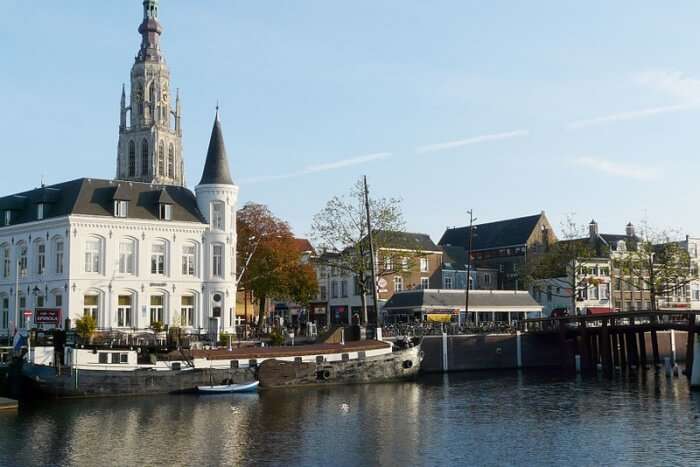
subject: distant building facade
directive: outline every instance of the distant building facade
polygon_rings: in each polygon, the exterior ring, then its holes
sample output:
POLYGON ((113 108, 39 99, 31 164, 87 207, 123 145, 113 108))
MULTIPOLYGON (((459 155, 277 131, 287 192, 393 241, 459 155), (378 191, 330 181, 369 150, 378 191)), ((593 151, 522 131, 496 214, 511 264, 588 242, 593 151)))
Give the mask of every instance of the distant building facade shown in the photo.
MULTIPOLYGON (((556 236, 544 212, 536 215, 481 224, 473 226, 471 231, 472 245, 472 265, 478 268, 492 269, 497 271, 495 289, 521 290, 526 287, 524 267, 529 255, 538 254, 545 250, 548 245, 556 241, 556 236)), ((438 244, 443 247, 459 247, 467 251, 469 247, 470 232, 468 227, 447 228, 438 244)))

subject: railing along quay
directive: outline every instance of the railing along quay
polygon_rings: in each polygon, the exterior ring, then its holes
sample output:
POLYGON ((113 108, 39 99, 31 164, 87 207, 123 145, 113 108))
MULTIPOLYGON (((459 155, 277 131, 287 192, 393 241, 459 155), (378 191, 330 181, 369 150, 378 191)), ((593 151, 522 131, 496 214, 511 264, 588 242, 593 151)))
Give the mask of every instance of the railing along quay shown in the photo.
POLYGON ((687 340, 685 360, 687 377, 692 378, 696 330, 696 311, 685 311, 646 310, 642 311, 612 312, 603 314, 527 319, 520 322, 521 330, 528 333, 558 335, 562 366, 567 371, 576 368, 575 355, 580 356, 580 370, 585 371, 595 370, 600 364, 604 373, 609 374, 616 368, 637 368, 646 369, 648 366, 646 333, 650 334, 652 364, 656 367, 660 366, 658 331, 679 331, 687 334, 687 340))

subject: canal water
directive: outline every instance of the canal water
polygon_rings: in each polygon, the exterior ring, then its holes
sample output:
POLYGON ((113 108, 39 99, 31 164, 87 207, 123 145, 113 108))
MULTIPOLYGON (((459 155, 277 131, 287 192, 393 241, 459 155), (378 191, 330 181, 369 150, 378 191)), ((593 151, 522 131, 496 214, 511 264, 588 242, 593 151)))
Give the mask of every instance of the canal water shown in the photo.
POLYGON ((22 406, 17 413, 0 413, 0 466, 29 465, 295 465, 316 466, 505 465, 700 465, 700 394, 689 392, 685 377, 669 379, 652 371, 644 375, 619 376, 614 379, 566 379, 544 373, 490 372, 427 376, 414 383, 300 389, 245 395, 197 396, 193 395, 56 401, 22 406))

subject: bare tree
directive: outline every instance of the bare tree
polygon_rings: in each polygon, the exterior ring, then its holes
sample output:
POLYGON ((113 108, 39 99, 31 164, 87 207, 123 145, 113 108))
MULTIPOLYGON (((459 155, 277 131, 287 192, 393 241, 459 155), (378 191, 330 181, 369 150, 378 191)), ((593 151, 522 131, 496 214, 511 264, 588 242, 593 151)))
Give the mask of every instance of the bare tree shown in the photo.
POLYGON ((584 227, 577 224, 570 214, 561 226, 562 233, 561 239, 549 246, 541 254, 530 256, 526 265, 526 274, 527 280, 535 289, 540 288, 542 283, 554 280, 563 285, 565 290, 570 290, 570 294, 557 295, 571 300, 572 314, 576 314, 576 302, 580 291, 590 285, 597 285, 596 280, 582 272, 581 265, 595 258, 609 258, 610 252, 606 246, 597 243, 596 239, 592 239, 584 227))
MULTIPOLYGON (((333 197, 320 212, 314 216, 312 224, 312 237, 327 254, 320 254, 316 261, 320 265, 339 270, 354 276, 358 284, 361 298, 363 323, 368 323, 367 306, 367 295, 372 292, 370 254, 364 197, 364 188, 362 181, 358 181, 347 195, 333 197)), ((407 267, 411 267, 410 260, 404 262, 403 257, 408 257, 407 253, 392 252, 384 247, 393 245, 399 233, 404 231, 404 223, 399 198, 376 198, 369 201, 374 237, 375 251, 383 250, 383 255, 392 259, 382 263, 390 268, 377 267, 378 275, 386 275, 407 267)))
POLYGON ((665 295, 672 294, 683 288, 698 277, 697 269, 692 267, 689 252, 683 248, 681 242, 673 239, 678 235, 667 231, 657 231, 650 227, 647 222, 642 222, 638 241, 633 245, 629 245, 626 252, 615 259, 615 267, 619 269, 622 276, 634 286, 648 291, 649 295, 651 311, 656 311, 658 306, 658 298, 665 295))

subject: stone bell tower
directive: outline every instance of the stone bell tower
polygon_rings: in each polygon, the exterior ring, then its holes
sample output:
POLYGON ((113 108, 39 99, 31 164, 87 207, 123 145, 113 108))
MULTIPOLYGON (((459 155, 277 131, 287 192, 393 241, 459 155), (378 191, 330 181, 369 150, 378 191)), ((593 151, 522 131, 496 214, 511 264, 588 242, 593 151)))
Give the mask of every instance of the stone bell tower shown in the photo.
POLYGON ((119 134, 117 170, 116 179, 153 183, 184 186, 184 169, 182 155, 181 105, 178 92, 173 110, 171 94, 170 74, 160 48, 160 36, 163 30, 158 20, 159 0, 143 0, 144 17, 138 29, 142 37, 141 46, 131 70, 129 98, 124 85, 122 89, 119 134))

